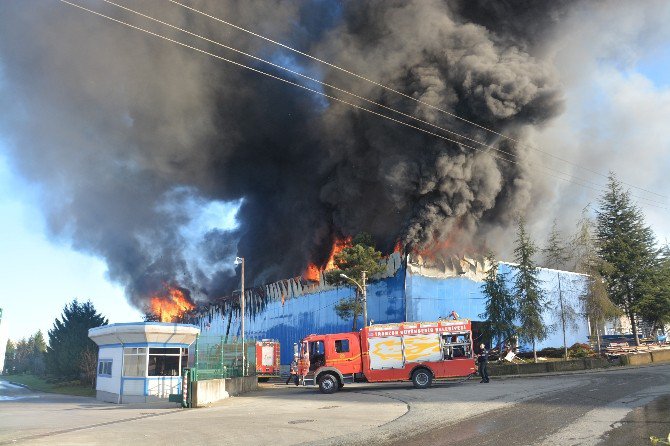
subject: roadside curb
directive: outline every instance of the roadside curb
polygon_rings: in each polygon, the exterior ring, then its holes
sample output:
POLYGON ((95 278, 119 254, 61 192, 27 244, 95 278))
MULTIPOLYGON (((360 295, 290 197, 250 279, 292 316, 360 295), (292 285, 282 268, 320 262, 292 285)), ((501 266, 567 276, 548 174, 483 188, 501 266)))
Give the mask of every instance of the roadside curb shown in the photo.
POLYGON ((491 375, 491 378, 495 378, 497 380, 512 379, 528 377, 545 377, 554 376, 577 375, 596 373, 603 373, 611 371, 660 367, 670 365, 670 362, 654 363, 640 365, 622 365, 618 364, 609 366, 608 367, 588 369, 569 371, 563 371, 536 373, 505 375, 491 375))

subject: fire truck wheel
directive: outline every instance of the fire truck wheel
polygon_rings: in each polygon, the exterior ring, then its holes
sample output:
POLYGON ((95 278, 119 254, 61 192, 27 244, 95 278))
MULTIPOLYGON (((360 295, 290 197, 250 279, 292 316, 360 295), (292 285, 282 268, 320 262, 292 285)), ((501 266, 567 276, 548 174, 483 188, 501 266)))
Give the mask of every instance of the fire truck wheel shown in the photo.
POLYGON ((412 376, 412 380, 414 387, 418 389, 422 389, 429 388, 432 383, 432 375, 430 371, 426 369, 422 368, 417 370, 413 372, 412 376))
POLYGON ((337 378, 333 375, 329 373, 326 373, 319 378, 319 388, 322 393, 327 394, 331 394, 339 390, 339 382, 337 378))

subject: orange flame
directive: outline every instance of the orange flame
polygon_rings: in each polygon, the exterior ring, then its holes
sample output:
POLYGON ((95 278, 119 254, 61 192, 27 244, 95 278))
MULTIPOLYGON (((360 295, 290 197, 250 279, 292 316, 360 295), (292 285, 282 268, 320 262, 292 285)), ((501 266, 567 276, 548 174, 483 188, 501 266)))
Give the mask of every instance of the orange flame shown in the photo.
POLYGON ((314 263, 309 263, 302 275, 303 279, 319 283, 322 272, 336 269, 335 260, 335 256, 346 248, 352 246, 352 237, 350 236, 340 238, 336 238, 333 243, 330 254, 325 266, 320 267, 314 263))
POLYGON ((335 256, 341 252, 346 248, 352 246, 352 238, 353 237, 349 236, 341 239, 336 239, 333 244, 329 258, 324 269, 326 271, 336 269, 335 260, 335 256))
POLYGON ((319 282, 320 278, 320 271, 317 265, 313 263, 310 263, 302 275, 305 280, 316 282, 319 282))
POLYGON ((401 240, 398 240, 395 245, 393 251, 393 253, 401 253, 403 248, 401 240))
POLYGON ((186 312, 193 310, 195 306, 189 297, 187 297, 181 289, 166 285, 166 289, 161 295, 155 295, 150 298, 150 311, 159 318, 161 322, 171 322, 179 320, 186 312))

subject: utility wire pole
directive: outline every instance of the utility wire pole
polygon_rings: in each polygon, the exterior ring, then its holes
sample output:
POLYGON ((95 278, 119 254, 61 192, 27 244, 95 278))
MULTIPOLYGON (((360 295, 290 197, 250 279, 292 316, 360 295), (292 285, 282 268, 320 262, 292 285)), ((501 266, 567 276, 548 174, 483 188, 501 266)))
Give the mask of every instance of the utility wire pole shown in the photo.
POLYGON ((244 258, 236 257, 235 264, 241 264, 241 327, 242 349, 242 375, 246 377, 246 356, 245 333, 245 267, 244 258))
POLYGON ((362 271, 362 279, 361 283, 351 278, 344 274, 340 274, 341 277, 346 279, 355 284, 361 293, 363 311, 364 327, 368 325, 367 320, 368 322, 367 313, 367 303, 366 280, 366 271, 362 271))

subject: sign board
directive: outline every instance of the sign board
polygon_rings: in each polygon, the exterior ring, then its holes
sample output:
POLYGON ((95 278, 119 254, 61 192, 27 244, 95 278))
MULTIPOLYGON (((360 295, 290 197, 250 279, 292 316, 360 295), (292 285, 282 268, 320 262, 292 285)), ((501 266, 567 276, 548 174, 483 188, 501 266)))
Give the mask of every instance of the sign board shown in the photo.
POLYGON ((371 326, 368 337, 402 336, 441 333, 450 333, 455 332, 468 331, 470 327, 469 322, 461 321, 453 321, 434 324, 391 325, 372 327, 371 326))

